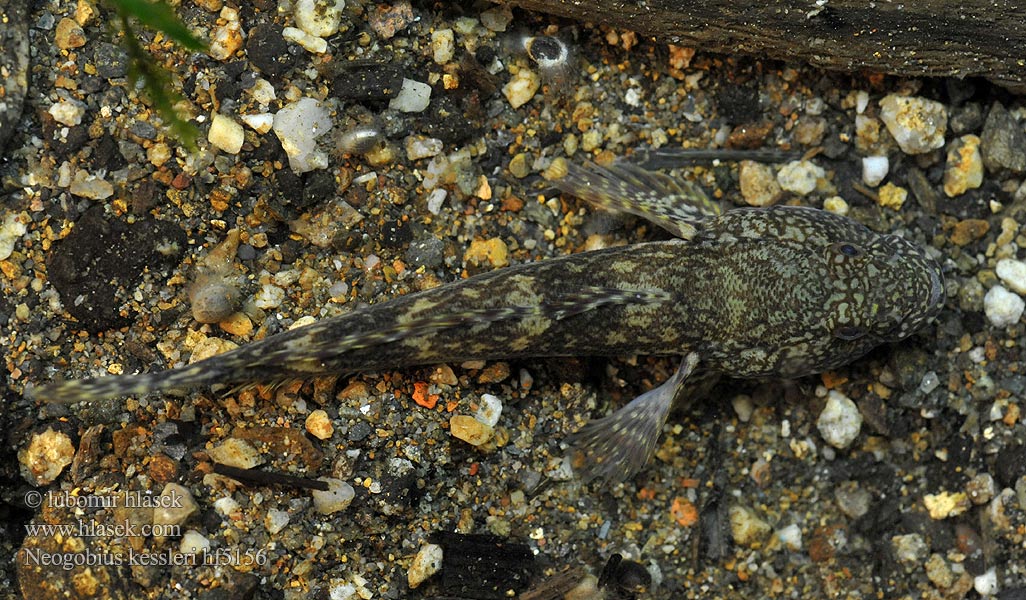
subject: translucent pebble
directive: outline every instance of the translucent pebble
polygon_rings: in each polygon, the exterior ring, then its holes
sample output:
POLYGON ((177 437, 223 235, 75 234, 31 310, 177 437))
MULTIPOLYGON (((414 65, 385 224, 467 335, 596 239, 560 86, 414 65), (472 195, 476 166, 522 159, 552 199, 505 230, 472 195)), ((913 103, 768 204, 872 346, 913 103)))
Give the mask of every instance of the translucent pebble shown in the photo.
POLYGON ((424 111, 428 106, 430 102, 431 92, 431 86, 426 83, 404 78, 400 92, 393 98, 389 101, 389 108, 405 112, 415 113, 424 111))
POLYGON ((328 483, 329 487, 328 491, 313 490, 312 493, 314 508, 321 514, 327 515, 344 510, 349 507, 355 495, 355 491, 351 485, 338 479, 332 478, 320 478, 320 480, 328 483))
POLYGON ((862 422, 862 417, 855 403, 846 396, 835 390, 830 390, 827 396, 827 402, 817 421, 817 427, 824 440, 833 447, 841 449, 846 448, 858 437, 862 422))
POLYGON ((881 183, 888 173, 889 169, 889 159, 885 156, 871 156, 862 158, 862 179, 865 184, 874 187, 881 183))
POLYGON ((443 557, 443 550, 441 546, 434 544, 426 544, 419 550, 412 563, 408 572, 408 583, 410 588, 416 588, 428 578, 441 569, 443 557))
POLYGON ((999 279, 1013 291, 1019 294, 1026 294, 1026 262, 1014 259, 1001 259, 996 266, 996 273, 999 279))
POLYGON ((1026 302, 1019 296, 1000 285, 996 285, 988 291, 984 298, 984 311, 988 319, 994 326, 1002 328, 1017 323, 1021 317, 1026 306, 1026 302))
POLYGON ((937 374, 933 371, 928 371, 923 377, 920 383, 919 388, 924 394, 928 394, 938 387, 940 382, 937 374))

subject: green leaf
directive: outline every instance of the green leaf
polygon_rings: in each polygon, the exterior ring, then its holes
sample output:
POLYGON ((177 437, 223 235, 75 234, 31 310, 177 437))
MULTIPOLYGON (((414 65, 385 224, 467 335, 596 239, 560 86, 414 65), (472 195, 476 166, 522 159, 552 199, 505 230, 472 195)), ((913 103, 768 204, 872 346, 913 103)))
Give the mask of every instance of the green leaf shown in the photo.
POLYGON ((175 12, 169 5, 162 1, 152 2, 145 0, 108 0, 120 14, 133 16, 146 26, 163 33, 186 49, 194 51, 201 51, 206 50, 206 44, 192 33, 183 22, 179 20, 175 12))

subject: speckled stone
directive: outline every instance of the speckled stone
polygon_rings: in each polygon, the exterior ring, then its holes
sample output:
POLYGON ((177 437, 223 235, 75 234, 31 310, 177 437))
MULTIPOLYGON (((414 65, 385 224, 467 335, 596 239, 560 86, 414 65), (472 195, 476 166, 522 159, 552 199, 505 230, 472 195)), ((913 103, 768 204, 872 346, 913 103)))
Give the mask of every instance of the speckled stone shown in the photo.
POLYGON ((980 187, 983 180, 983 162, 979 148, 981 139, 971 133, 956 139, 950 144, 947 154, 947 159, 943 187, 945 194, 949 197, 955 197, 964 193, 968 190, 980 187))
POLYGON ((75 453, 75 449, 70 437, 66 434, 49 427, 44 431, 34 434, 23 448, 18 453, 18 460, 21 465, 21 474, 25 481, 34 486, 42 486, 53 482, 72 461, 75 453))
POLYGON ((783 191, 772 170, 768 165, 753 161, 742 161, 739 166, 739 184, 742 196, 745 201, 749 206, 762 207, 769 206, 777 202, 782 195, 783 191))
POLYGON ((888 130, 895 139, 902 151, 908 154, 922 154, 942 147, 947 126, 947 112, 943 104, 921 97, 911 97, 889 94, 880 101, 881 111, 880 116, 888 130))
POLYGON ((996 102, 991 106, 980 137, 980 149, 983 163, 989 171, 994 172, 1004 169, 1017 173, 1026 172, 1026 134, 1018 123, 1001 103, 996 102))

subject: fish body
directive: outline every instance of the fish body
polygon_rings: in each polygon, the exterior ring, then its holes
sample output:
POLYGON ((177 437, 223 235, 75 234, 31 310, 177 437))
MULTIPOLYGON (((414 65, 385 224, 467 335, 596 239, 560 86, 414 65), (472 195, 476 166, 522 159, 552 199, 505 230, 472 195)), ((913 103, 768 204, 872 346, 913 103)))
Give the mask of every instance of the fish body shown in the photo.
POLYGON ((921 248, 897 236, 878 234, 851 219, 811 208, 781 207, 719 211, 699 190, 635 168, 568 167, 567 176, 554 184, 593 203, 642 215, 678 235, 677 239, 593 251, 497 270, 444 286, 407 295, 280 334, 182 368, 160 372, 59 382, 36 388, 35 395, 51 401, 72 402, 221 383, 235 384, 329 374, 343 374, 476 359, 573 356, 678 355, 684 358, 675 376, 609 417, 591 423, 578 436, 578 447, 598 460, 585 476, 623 477, 640 468, 652 452, 669 407, 689 376, 698 368, 736 377, 797 377, 841 366, 858 358, 877 345, 906 338, 939 312, 944 295, 940 269, 921 248))

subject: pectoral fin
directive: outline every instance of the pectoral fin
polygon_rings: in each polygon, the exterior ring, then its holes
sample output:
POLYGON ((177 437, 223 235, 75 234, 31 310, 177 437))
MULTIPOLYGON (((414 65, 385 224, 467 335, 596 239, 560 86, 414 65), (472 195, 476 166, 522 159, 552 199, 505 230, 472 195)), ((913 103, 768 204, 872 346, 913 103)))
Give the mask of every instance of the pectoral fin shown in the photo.
POLYGON ((698 354, 692 353, 686 356, 674 374, 661 385, 639 396, 609 416, 590 422, 568 439, 574 453, 574 469, 585 482, 598 477, 610 480, 624 480, 640 470, 653 454, 660 434, 674 400, 698 363, 698 354))

